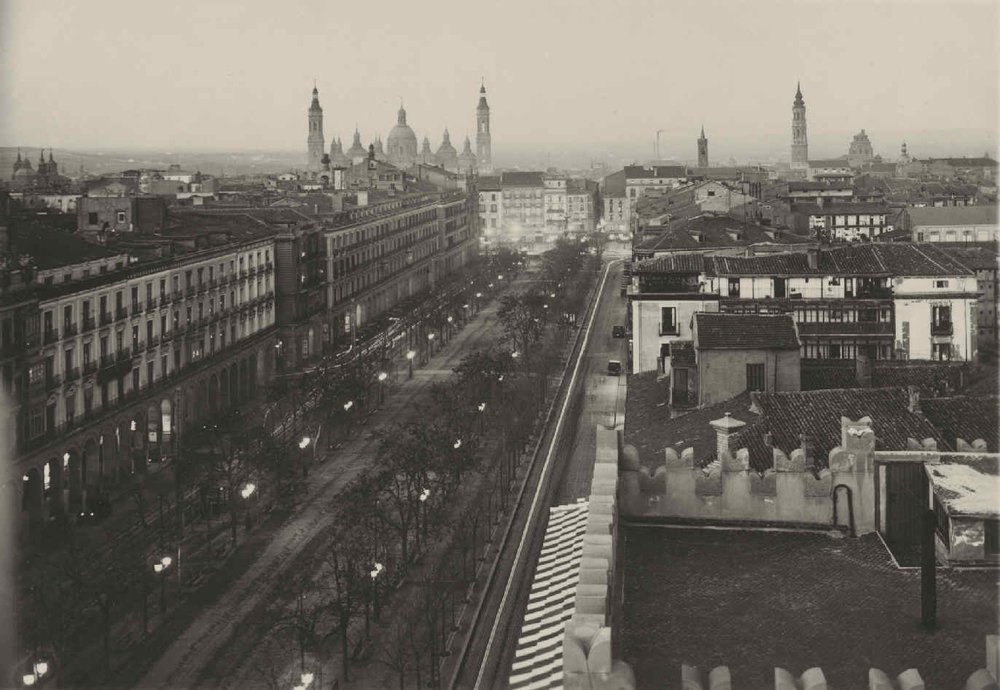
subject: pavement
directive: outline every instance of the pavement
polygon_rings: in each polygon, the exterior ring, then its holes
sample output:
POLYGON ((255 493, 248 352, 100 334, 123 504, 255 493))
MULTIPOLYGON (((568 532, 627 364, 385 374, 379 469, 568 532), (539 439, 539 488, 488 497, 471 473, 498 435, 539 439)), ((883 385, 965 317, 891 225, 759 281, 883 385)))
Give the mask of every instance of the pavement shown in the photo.
POLYGON ((333 498, 372 461, 377 443, 370 432, 380 425, 388 425, 419 414, 421 398, 428 395, 433 384, 451 376, 453 368, 468 351, 494 343, 501 329, 495 317, 496 302, 487 306, 430 359, 426 369, 415 369, 413 380, 408 379, 405 359, 395 368, 396 374, 389 387, 385 404, 364 433, 358 433, 311 472, 308 481, 309 492, 297 510, 277 531, 272 539, 238 577, 187 626, 149 667, 137 687, 148 688, 243 687, 252 654, 230 659, 226 657, 227 645, 253 622, 247 619, 268 597, 274 584, 287 575, 287 568, 312 541, 332 528, 335 513, 327 508, 333 498))

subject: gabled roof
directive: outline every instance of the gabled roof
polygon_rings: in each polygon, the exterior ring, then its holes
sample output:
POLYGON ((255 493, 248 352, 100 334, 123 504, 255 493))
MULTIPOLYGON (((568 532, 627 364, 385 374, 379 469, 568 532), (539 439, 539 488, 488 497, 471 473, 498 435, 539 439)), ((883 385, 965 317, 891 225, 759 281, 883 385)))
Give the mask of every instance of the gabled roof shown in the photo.
POLYGON ((687 168, 679 165, 649 166, 642 166, 635 165, 631 166, 625 166, 624 170, 626 179, 644 179, 667 178, 683 178, 687 176, 687 168))
POLYGON ((825 159, 809 160, 807 165, 811 168, 823 168, 827 167, 834 168, 849 168, 849 164, 847 158, 842 158, 840 159, 825 159))
POLYGON ((998 220, 997 205, 974 205, 970 206, 932 207, 913 208, 908 210, 912 227, 923 226, 954 225, 974 224, 979 225, 997 225, 998 220))
POLYGON ((1000 417, 1000 407, 997 396, 987 397, 955 396, 957 397, 924 399, 919 403, 925 415, 943 435, 951 447, 954 447, 955 440, 959 438, 970 444, 977 439, 985 440, 989 452, 998 452, 998 417, 1000 417))
POLYGON ((799 350, 800 344, 792 314, 769 315, 753 314, 736 314, 712 312, 699 312, 694 315, 694 343, 697 350, 737 349, 742 350, 799 350))
POLYGON ((810 269, 806 253, 792 253, 750 257, 735 257, 717 256, 709 257, 714 275, 859 275, 900 276, 947 276, 970 275, 971 271, 932 243, 875 243, 844 245, 820 252, 817 269, 810 269))
POLYGON ((514 172, 504 172, 501 176, 501 183, 502 187, 544 187, 544 172, 514 172))
POLYGON ((813 191, 827 191, 842 190, 853 191, 853 185, 849 182, 837 182, 807 181, 790 181, 787 183, 788 187, 788 192, 813 191))
POLYGON ((940 249, 971 270, 998 270, 998 257, 997 252, 980 246, 972 247, 959 247, 948 245, 943 245, 940 249))
POLYGON ((606 176, 603 180, 603 196, 608 197, 621 197, 625 196, 625 171, 621 170, 606 176))
POLYGON ((633 274, 700 273, 706 270, 707 258, 701 254, 673 254, 635 262, 632 270, 633 274))
POLYGON ((811 215, 842 215, 865 214, 886 214, 890 210, 887 204, 875 202, 842 203, 838 202, 820 205, 813 203, 797 204, 793 207, 795 212, 807 213, 811 215))
POLYGON ((930 164, 937 163, 945 163, 954 167, 997 167, 997 161, 987 157, 967 158, 964 157, 960 158, 932 158, 924 159, 924 163, 930 164))
POLYGON ((806 434, 813 450, 813 458, 819 467, 827 467, 830 450, 841 444, 841 416, 856 420, 866 416, 871 417, 877 450, 906 450, 908 437, 921 441, 928 438, 935 440, 940 450, 948 448, 947 440, 924 415, 909 411, 910 398, 908 391, 902 388, 839 389, 802 392, 751 393, 754 408, 762 415, 753 432, 744 429, 739 435, 746 445, 734 444, 733 448, 748 447, 755 465, 771 466, 773 457, 766 455, 766 447, 757 442, 769 431, 774 447, 788 454, 801 446, 801 435, 806 434))

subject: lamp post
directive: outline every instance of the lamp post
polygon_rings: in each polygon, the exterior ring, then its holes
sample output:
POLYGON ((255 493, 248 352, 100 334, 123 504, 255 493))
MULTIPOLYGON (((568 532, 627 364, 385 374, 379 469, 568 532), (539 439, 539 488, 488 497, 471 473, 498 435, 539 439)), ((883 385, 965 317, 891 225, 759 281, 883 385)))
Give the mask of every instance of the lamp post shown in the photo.
POLYGON ((155 573, 161 575, 160 582, 161 582, 160 595, 160 609, 161 615, 165 613, 166 606, 165 603, 165 593, 166 577, 165 573, 173 561, 170 556, 163 556, 160 561, 154 564, 153 567, 155 573))
POLYGON ((425 504, 431 493, 430 488, 424 488, 418 498, 419 502, 418 523, 417 535, 418 541, 417 547, 419 552, 421 548, 421 544, 420 540, 422 535, 425 535, 426 527, 425 504))
POLYGON ((447 316, 448 330, 448 340, 450 341, 453 336, 453 325, 454 319, 452 315, 447 316))
POLYGON ((346 437, 350 437, 351 429, 351 423, 350 410, 353 408, 354 404, 353 400, 350 400, 343 404, 343 408, 345 413, 346 431, 346 437))
POLYGON ((433 342, 435 337, 435 333, 428 333, 427 337, 428 341, 428 361, 433 355, 433 342))
POLYGON ((479 427, 480 435, 484 434, 483 433, 484 427, 484 421, 485 411, 487 406, 486 402, 480 402, 477 407, 477 409, 480 414, 479 423, 479 427))
POLYGON ((380 408, 384 401, 384 383, 388 375, 383 371, 377 375, 377 379, 379 383, 379 404, 380 408))
MULTIPOLYGON (((310 446, 312 439, 308 436, 304 436, 298 441, 298 446, 300 450, 305 451, 306 448, 310 446)), ((302 467, 303 477, 306 477, 308 474, 308 467, 306 461, 306 457, 303 452, 302 467)))
POLYGON ((250 507, 249 500, 256 490, 256 487, 254 483, 249 482, 241 489, 240 493, 245 502, 245 527, 248 532, 251 529, 252 523, 250 512, 250 507))
POLYGON ((416 354, 415 350, 409 350, 406 354, 406 359, 408 360, 409 374, 408 378, 411 379, 413 378, 413 360, 416 354))
MULTIPOLYGON (((377 585, 377 579, 385 569, 383 563, 375 562, 372 569, 369 573, 371 592, 371 603, 374 607, 376 620, 378 620, 377 585)), ((368 607, 366 603, 365 634, 366 639, 370 639, 370 623, 368 607)))

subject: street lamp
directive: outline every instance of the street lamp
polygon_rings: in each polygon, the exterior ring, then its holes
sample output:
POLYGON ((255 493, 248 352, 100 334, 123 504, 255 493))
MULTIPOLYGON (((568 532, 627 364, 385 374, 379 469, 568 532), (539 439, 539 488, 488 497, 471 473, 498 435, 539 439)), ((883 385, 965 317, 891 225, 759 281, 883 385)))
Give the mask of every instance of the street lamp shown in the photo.
POLYGON ((462 440, 461 439, 457 439, 453 444, 453 448, 456 449, 456 450, 460 448, 462 444, 462 440))
POLYGON ((314 679, 314 673, 302 673, 300 676, 300 681, 298 685, 293 686, 293 690, 307 690, 311 685, 314 679))
POLYGON ((45 676, 49 670, 49 666, 47 662, 43 660, 32 663, 32 669, 30 673, 25 673, 22 677, 22 681, 25 686, 33 686, 45 676))
POLYGON ((410 350, 406 354, 406 359, 408 360, 409 372, 409 378, 412 379, 413 377, 413 360, 416 355, 416 351, 410 350))
POLYGON ((513 351, 511 355, 512 359, 518 359, 520 356, 520 354, 517 350, 513 351))
POLYGON ((309 446, 311 442, 311 438, 309 436, 305 436, 298 442, 298 446, 302 451, 309 446))
POLYGON ((377 375, 377 379, 379 383, 379 405, 381 406, 384 401, 384 382, 388 376, 386 372, 382 371, 377 375))
POLYGON ((163 615, 165 612, 165 593, 166 577, 164 574, 171 564, 172 560, 170 556, 163 556, 159 561, 153 565, 154 572, 161 575, 160 610, 163 615))

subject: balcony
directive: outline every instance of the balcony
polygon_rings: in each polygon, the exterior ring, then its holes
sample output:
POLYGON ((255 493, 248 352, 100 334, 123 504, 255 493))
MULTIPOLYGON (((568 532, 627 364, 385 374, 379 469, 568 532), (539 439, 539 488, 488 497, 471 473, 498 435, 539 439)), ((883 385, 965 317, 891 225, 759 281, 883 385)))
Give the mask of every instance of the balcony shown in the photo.
POLYGON ((131 316, 135 317, 141 314, 143 310, 142 304, 138 302, 131 304, 130 311, 131 316))
POLYGON ((195 295, 197 291, 196 286, 190 285, 186 287, 186 288, 184 293, 186 297, 191 297, 195 295))
POLYGON ((175 301, 183 299, 184 295, 183 291, 179 287, 172 292, 173 300, 175 301))
POLYGON ((819 322, 797 323, 800 335, 871 335, 894 336, 894 324, 890 322, 871 322, 859 321, 857 322, 819 322))
POLYGON ((163 293, 160 297, 161 304, 165 306, 170 304, 173 300, 173 296, 172 293, 163 293))
POLYGON ((60 376, 56 375, 50 375, 46 376, 45 383, 45 390, 50 391, 62 385, 62 380, 60 376))
POLYGON ((173 331, 164 331, 159 337, 159 341, 163 343, 167 343, 172 339, 173 335, 173 331))
POLYGON ((146 310, 155 310, 158 306, 158 302, 157 298, 151 298, 146 301, 146 310))
POLYGON ((48 345, 57 342, 59 338, 59 334, 58 330, 54 329, 46 329, 43 333, 43 344, 48 345))
POLYGON ((128 311, 124 306, 120 306, 116 308, 115 314, 116 320, 125 320, 128 316, 128 311))
POLYGON ((65 322, 63 330, 63 337, 65 338, 77 335, 78 329, 76 323, 70 322, 65 322))
POLYGON ((103 369, 111 367, 114 365, 116 360, 114 354, 102 354, 100 358, 100 368, 103 369))
POLYGON ((658 334, 661 336, 675 336, 679 334, 678 328, 675 324, 673 326, 661 324, 658 330, 658 334))
POLYGON ((953 335, 953 324, 950 322, 940 321, 938 322, 932 322, 931 327, 931 336, 949 336, 953 335))
POLYGON ((97 371, 98 367, 98 360, 92 360, 84 362, 83 369, 83 373, 85 376, 93 373, 97 371))
POLYGON ((198 294, 202 294, 206 292, 209 286, 207 282, 202 282, 197 285, 196 290, 198 294))
MULTIPOLYGON (((855 290, 853 297, 860 299, 891 299, 893 295, 892 293, 892 289, 888 287, 876 287, 860 287, 855 290)), ((849 299, 852 295, 846 295, 849 299)))
POLYGON ((65 371, 65 379, 67 383, 75 380, 80 377, 80 371, 78 367, 74 367, 69 369, 65 371))
POLYGON ((96 327, 96 320, 94 316, 86 315, 83 317, 82 328, 82 332, 88 332, 92 330, 96 327))
POLYGON ((124 361, 131 360, 132 356, 132 348, 123 348, 116 353, 116 359, 120 362, 124 361))
POLYGON ((257 272, 257 270, 255 266, 250 266, 248 270, 248 275, 251 277, 255 276, 257 272))

